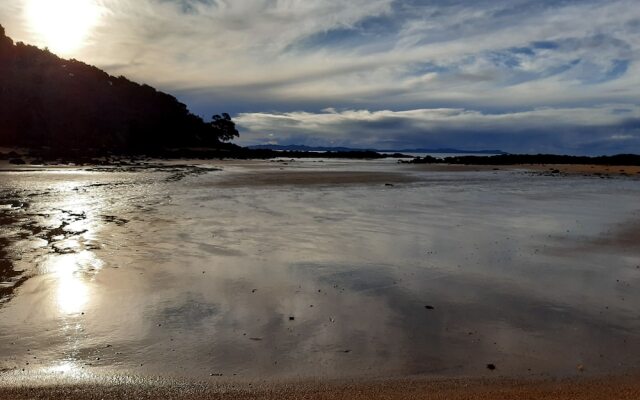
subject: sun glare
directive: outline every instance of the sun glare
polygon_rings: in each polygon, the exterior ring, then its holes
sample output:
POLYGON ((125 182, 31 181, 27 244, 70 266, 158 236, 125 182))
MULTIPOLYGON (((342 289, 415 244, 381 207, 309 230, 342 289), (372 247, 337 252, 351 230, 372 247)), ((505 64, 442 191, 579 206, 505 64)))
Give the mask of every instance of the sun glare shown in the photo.
POLYGON ((40 43, 56 53, 67 55, 82 47, 85 43, 88 36, 99 20, 101 12, 100 7, 92 0, 28 0, 25 7, 25 15, 30 29, 40 43))
POLYGON ((85 282, 72 271, 63 270, 58 273, 59 283, 57 297, 58 307, 61 313, 68 315, 78 314, 85 309, 84 308, 89 298, 89 291, 85 282))

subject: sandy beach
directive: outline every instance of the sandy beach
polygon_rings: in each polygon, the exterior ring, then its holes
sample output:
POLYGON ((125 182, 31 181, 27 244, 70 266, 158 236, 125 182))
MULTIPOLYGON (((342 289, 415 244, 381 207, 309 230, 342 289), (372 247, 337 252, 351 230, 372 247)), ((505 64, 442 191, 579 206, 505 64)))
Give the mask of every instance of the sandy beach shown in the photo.
POLYGON ((638 178, 618 175, 605 180, 581 170, 547 174, 548 168, 403 165, 390 160, 366 161, 331 160, 275 161, 186 162, 126 167, 13 167, 0 171, 0 203, 1 209, 0 398, 102 398, 279 398, 481 399, 506 398, 557 399, 636 399, 639 393, 640 343, 638 319, 640 272, 638 178))
POLYGON ((231 399, 235 400, 256 399, 331 399, 446 400, 467 400, 471 399, 484 400, 507 399, 552 400, 634 400, 640 398, 640 384, 637 376, 552 381, 520 381, 507 379, 479 380, 436 380, 414 379, 350 383, 323 383, 313 382, 273 385, 258 383, 254 385, 213 384, 186 384, 182 383, 162 384, 157 383, 104 385, 68 385, 41 387, 0 388, 0 398, 17 400, 38 399, 59 399, 104 400, 130 398, 143 399, 167 399, 202 400, 231 399))
POLYGON ((584 175, 588 176, 592 175, 613 176, 636 176, 640 175, 640 166, 617 166, 595 165, 564 165, 548 164, 546 165, 524 165, 525 168, 535 171, 579 175, 584 175))
POLYGON ((590 176, 618 176, 637 177, 640 173, 640 166, 614 166, 598 165, 550 164, 536 164, 506 165, 476 165, 444 164, 417 164, 411 166, 417 170, 437 172, 470 171, 488 171, 515 170, 530 171, 539 173, 590 176))
POLYGON ((640 400, 640 17, 639 0, 539 1, 285 0, 0 0, 0 400, 232 399, 459 400, 640 400))

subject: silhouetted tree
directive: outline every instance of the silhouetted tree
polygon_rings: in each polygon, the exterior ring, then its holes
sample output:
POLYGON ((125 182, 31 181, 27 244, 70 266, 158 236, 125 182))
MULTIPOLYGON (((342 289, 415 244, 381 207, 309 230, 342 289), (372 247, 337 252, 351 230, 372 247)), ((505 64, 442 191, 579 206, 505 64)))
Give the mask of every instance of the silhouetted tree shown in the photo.
POLYGON ((0 25, 0 146, 47 147, 58 150, 77 149, 95 149, 138 152, 143 152, 174 148, 200 147, 221 148, 221 140, 229 140, 238 134, 229 116, 225 113, 212 123, 208 123, 198 116, 193 114, 173 96, 159 91, 147 85, 140 85, 125 78, 112 76, 99 69, 76 60, 65 60, 47 51, 21 43, 13 43, 0 25))
POLYGON ((0 61, 6 59, 9 53, 13 48, 13 41, 8 37, 5 34, 4 28, 0 25, 0 61))
POLYGON ((236 128, 235 124, 228 113, 222 113, 222 115, 213 115, 211 125, 219 141, 227 141, 231 140, 236 137, 239 137, 239 133, 236 128))

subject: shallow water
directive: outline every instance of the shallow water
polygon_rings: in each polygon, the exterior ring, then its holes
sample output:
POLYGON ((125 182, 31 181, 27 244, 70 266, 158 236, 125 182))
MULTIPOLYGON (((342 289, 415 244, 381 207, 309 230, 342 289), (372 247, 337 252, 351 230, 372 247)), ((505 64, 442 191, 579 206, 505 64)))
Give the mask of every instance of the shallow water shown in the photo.
POLYGON ((200 379, 275 379, 367 377, 422 375, 447 376, 564 376, 581 373, 604 374, 634 371, 640 367, 640 246, 637 241, 640 221, 640 180, 537 176, 520 171, 430 172, 388 162, 311 160, 291 163, 221 163, 204 166, 211 170, 144 168, 129 170, 37 169, 0 172, 0 207, 4 256, 21 275, 6 277, 0 310, 0 381, 61 376, 81 379, 115 374, 200 379), (242 177, 298 171, 351 171, 398 172, 409 178, 390 186, 374 181, 344 184, 322 181, 268 183, 242 177))

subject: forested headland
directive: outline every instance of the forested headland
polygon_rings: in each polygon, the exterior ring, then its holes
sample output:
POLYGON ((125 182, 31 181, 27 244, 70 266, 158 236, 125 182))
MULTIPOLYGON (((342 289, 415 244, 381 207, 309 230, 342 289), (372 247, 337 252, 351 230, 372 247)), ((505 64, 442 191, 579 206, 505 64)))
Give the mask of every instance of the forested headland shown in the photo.
POLYGON ((173 148, 188 148, 233 149, 238 147, 225 143, 239 134, 228 114, 215 115, 210 122, 190 112, 186 106, 171 95, 157 90, 150 86, 133 82, 122 76, 115 77, 95 67, 76 60, 63 59, 48 51, 22 43, 16 43, 5 35, 5 30, 0 25, 0 146, 50 150, 56 152, 79 150, 96 152, 107 151, 130 153, 153 152, 173 148))

